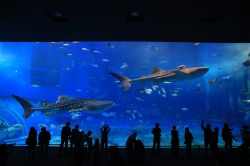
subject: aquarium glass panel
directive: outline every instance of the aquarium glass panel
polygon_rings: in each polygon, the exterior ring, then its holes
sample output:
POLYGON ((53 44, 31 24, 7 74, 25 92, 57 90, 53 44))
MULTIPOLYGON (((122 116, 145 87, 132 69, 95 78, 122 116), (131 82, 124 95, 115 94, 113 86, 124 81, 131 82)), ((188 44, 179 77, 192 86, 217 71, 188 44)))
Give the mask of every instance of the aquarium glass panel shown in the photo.
MULTIPOLYGON (((93 140, 101 137, 100 129, 104 123, 110 125, 109 145, 115 145, 124 146, 129 135, 133 132, 137 132, 137 138, 142 140, 145 145, 152 146, 153 140, 152 129, 157 121, 160 125, 161 131, 161 145, 170 146, 172 125, 176 125, 179 132, 180 145, 184 145, 184 127, 189 127, 194 137, 193 145, 203 145, 203 132, 200 125, 202 120, 211 124, 212 128, 219 127, 220 133, 224 123, 228 123, 233 128, 232 132, 235 137, 234 145, 239 145, 241 141, 239 137, 241 125, 250 123, 250 93, 249 70, 250 62, 249 58, 250 44, 245 43, 217 43, 151 42, 75 42, 0 42, 0 138, 1 142, 24 144, 31 126, 34 126, 39 133, 41 128, 45 126, 52 136, 51 144, 59 144, 61 130, 67 121, 71 122, 71 128, 78 124, 85 133, 91 129, 93 140)), ((219 145, 223 144, 222 138, 219 136, 219 145)))

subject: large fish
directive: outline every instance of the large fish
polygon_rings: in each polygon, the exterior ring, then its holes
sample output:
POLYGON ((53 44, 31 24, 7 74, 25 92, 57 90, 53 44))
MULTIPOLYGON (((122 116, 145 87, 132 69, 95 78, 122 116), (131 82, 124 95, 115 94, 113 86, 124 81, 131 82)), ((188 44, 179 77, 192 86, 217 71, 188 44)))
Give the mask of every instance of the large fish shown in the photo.
POLYGON ((76 112, 83 111, 90 112, 94 113, 106 110, 113 106, 115 102, 111 101, 104 101, 92 99, 78 98, 80 99, 70 98, 66 96, 59 96, 58 100, 54 103, 48 104, 50 103, 44 103, 43 106, 39 107, 33 107, 29 102, 22 98, 18 96, 14 95, 11 96, 16 99, 21 105, 23 107, 24 111, 23 118, 27 118, 35 111, 40 111, 44 114, 49 116, 61 113, 70 112, 76 112))
POLYGON ((164 70, 157 67, 153 68, 153 73, 149 75, 138 77, 140 78, 131 79, 127 77, 116 73, 110 72, 108 73, 111 75, 116 78, 121 82, 123 86, 125 91, 129 90, 131 86, 131 83, 136 82, 144 83, 145 82, 151 82, 155 84, 158 84, 162 82, 169 81, 173 82, 176 81, 193 79, 204 75, 204 74, 208 72, 209 68, 207 67, 195 67, 187 68, 183 65, 181 65, 176 68, 177 69, 164 70))

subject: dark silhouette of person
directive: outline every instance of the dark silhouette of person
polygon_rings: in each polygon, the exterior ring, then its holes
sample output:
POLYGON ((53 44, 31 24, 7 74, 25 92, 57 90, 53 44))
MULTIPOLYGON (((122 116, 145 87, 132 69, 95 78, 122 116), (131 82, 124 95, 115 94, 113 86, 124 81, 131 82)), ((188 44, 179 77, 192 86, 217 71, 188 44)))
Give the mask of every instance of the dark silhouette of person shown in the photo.
POLYGON ((128 160, 132 160, 134 157, 134 145, 136 141, 137 133, 135 132, 131 134, 128 138, 126 142, 126 146, 127 156, 128 160))
POLYGON ((79 132, 80 134, 79 129, 79 125, 75 125, 74 129, 72 129, 71 133, 70 142, 71 152, 74 145, 74 149, 76 146, 76 142, 79 136, 79 132))
POLYGON ((135 141, 134 146, 134 153, 135 161, 139 163, 139 164, 143 164, 144 160, 145 152, 145 147, 143 143, 140 139, 139 139, 135 141))
POLYGON ((85 158, 84 143, 85 139, 85 135, 83 131, 79 132, 78 138, 77 138, 75 146, 76 146, 74 153, 75 155, 74 154, 74 158, 76 165, 77 165, 81 166, 85 158))
POLYGON ((94 152, 94 160, 95 158, 94 163, 95 161, 94 165, 100 165, 100 142, 98 138, 96 138, 93 146, 94 152))
POLYGON ((35 154, 37 143, 37 132, 35 128, 34 127, 30 127, 30 132, 29 130, 28 138, 26 140, 26 144, 27 146, 29 159, 33 159, 35 154))
POLYGON ((119 148, 116 146, 112 146, 111 148, 110 146, 110 150, 109 165, 112 166, 123 166, 124 164, 124 159, 121 154, 120 155, 119 148))
POLYGON ((46 130, 46 127, 42 127, 38 137, 39 143, 41 154, 41 156, 45 156, 43 155, 47 156, 48 152, 48 148, 50 140, 51 140, 51 136, 49 132, 49 131, 46 130))
POLYGON ((108 135, 110 131, 110 128, 108 124, 105 124, 101 127, 100 131, 101 129, 101 154, 103 157, 104 151, 105 149, 105 154, 107 154, 108 148, 108 135))
POLYGON ((156 149, 157 155, 159 154, 160 150, 161 133, 161 128, 158 126, 160 126, 159 123, 155 123, 155 128, 152 129, 153 139, 153 145, 152 154, 156 153, 155 152, 155 147, 157 147, 156 149))
POLYGON ((85 134, 84 131, 79 131, 79 134, 76 140, 76 148, 83 147, 84 145, 85 138, 85 134))
POLYGON ((213 154, 217 154, 218 150, 218 143, 219 129, 218 127, 215 127, 214 131, 212 131, 210 143, 211 143, 211 147, 213 154))
POLYGON ((211 125, 208 123, 207 123, 205 128, 204 124, 204 120, 202 120, 201 125, 202 131, 203 129, 204 137, 204 141, 205 151, 207 152, 208 151, 208 147, 211 146, 211 138, 212 132, 211 125))
POLYGON ((171 135, 171 148, 172 156, 174 157, 178 157, 179 151, 179 136, 178 132, 176 128, 176 125, 174 125, 172 126, 171 135))
POLYGON ((67 154, 68 146, 68 142, 70 138, 71 133, 70 122, 67 122, 65 126, 62 128, 61 135, 61 141, 60 148, 59 152, 62 153, 63 148, 64 149, 64 153, 65 155, 67 154))
POLYGON ((190 132, 188 127, 185 128, 184 141, 185 139, 184 144, 186 144, 186 154, 188 157, 191 156, 191 151, 193 139, 193 136, 191 132, 190 132))
POLYGON ((86 135, 85 139, 87 143, 88 149, 88 158, 91 159, 91 153, 93 148, 92 137, 91 136, 92 132, 90 131, 88 131, 86 135))
POLYGON ((222 131, 222 138, 225 144, 225 150, 231 152, 232 152, 232 144, 233 140, 232 131, 233 129, 229 127, 229 125, 225 123, 223 126, 222 131))

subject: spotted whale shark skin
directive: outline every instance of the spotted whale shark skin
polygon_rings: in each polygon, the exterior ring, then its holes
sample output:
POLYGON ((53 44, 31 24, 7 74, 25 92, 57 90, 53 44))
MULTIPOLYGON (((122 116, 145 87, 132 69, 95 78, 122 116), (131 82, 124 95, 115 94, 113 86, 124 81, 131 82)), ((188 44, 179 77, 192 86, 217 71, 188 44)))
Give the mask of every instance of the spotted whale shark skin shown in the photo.
POLYGON ((183 65, 181 65, 176 68, 177 69, 164 70, 154 66, 152 74, 139 77, 140 78, 131 79, 127 77, 113 72, 109 72, 109 74, 116 78, 121 82, 123 86, 125 91, 129 90, 133 82, 141 82, 139 83, 151 82, 155 84, 158 84, 165 81, 172 81, 172 82, 184 80, 188 80, 196 78, 202 76, 206 73, 208 72, 209 68, 207 67, 195 67, 187 68, 183 65))
POLYGON ((40 107, 34 107, 26 100, 18 96, 14 95, 11 96, 23 107, 24 111, 23 118, 27 118, 35 111, 40 111, 44 114, 48 116, 50 116, 62 113, 69 112, 76 112, 83 111, 87 112, 96 113, 104 111, 110 108, 114 105, 114 101, 106 101, 93 99, 79 98, 71 98, 67 96, 59 96, 57 101, 55 102, 57 103, 45 103, 40 107))

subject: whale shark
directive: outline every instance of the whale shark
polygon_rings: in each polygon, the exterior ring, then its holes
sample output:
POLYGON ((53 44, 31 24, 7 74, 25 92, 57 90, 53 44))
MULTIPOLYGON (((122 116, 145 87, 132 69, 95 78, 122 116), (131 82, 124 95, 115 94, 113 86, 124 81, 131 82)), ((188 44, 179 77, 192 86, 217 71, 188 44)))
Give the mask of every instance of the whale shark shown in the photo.
POLYGON ((73 98, 66 96, 59 96, 57 101, 55 102, 57 103, 45 103, 40 107, 35 107, 28 101, 21 97, 14 95, 11 96, 23 107, 24 111, 23 117, 26 119, 27 118, 35 111, 40 111, 44 114, 48 116, 56 115, 56 114, 68 112, 70 113, 83 111, 85 112, 89 112, 93 113, 102 112, 110 108, 114 105, 114 101, 105 101, 93 99, 79 98, 73 98))
POLYGON ((202 76, 206 73, 208 72, 209 68, 207 67, 196 67, 186 68, 186 66, 185 65, 181 65, 174 69, 166 70, 156 67, 153 68, 152 74, 148 75, 144 75, 138 78, 132 79, 129 78, 120 74, 114 73, 115 72, 110 72, 108 73, 117 79, 121 82, 123 86, 125 91, 129 90, 131 86, 132 83, 136 82, 143 83, 147 82, 151 82, 154 84, 158 84, 162 82, 168 81, 175 82, 175 81, 188 80, 196 78, 202 76))

